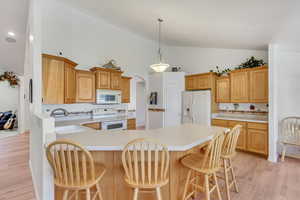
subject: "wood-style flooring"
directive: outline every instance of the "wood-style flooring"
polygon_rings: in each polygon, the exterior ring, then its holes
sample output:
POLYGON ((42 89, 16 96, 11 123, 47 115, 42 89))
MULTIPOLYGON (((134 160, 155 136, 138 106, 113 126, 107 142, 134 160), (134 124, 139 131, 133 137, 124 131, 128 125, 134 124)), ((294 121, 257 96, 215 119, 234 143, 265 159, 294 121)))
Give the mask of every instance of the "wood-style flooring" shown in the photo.
POLYGON ((21 134, 21 135, 4 138, 0 140, 0 200, 35 200, 33 187, 29 165, 29 134, 21 134))
MULTIPOLYGON (((258 156, 246 153, 238 153, 237 157, 234 160, 234 166, 236 166, 236 171, 239 188, 239 193, 231 192, 231 200, 300 200, 300 160, 292 159, 287 158, 285 162, 276 164, 268 162, 266 159, 258 156)), ((0 200, 35 200, 31 176, 28 164, 29 156, 29 134, 22 134, 22 135, 5 138, 0 140, 0 200)), ((218 181, 222 185, 222 179, 218 181)), ((224 193, 222 198, 226 200, 224 193)))

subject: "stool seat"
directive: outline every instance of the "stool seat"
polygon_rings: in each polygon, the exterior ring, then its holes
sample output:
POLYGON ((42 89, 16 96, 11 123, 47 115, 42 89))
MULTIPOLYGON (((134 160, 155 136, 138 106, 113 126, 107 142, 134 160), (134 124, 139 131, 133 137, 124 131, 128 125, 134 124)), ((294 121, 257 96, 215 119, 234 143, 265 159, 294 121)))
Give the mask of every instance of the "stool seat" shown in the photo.
POLYGON ((181 163, 186 167, 198 172, 203 173, 213 173, 219 170, 219 166, 218 168, 204 169, 202 168, 204 164, 204 157, 205 155, 201 153, 193 153, 189 154, 181 159, 181 163))

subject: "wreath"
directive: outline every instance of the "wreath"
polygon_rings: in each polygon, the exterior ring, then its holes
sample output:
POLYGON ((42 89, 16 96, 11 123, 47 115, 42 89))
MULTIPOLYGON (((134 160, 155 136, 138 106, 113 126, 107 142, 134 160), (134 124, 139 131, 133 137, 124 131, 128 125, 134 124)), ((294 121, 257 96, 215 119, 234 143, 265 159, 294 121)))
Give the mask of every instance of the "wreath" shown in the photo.
POLYGON ((4 72, 4 74, 1 74, 0 77, 0 81, 5 81, 5 80, 9 81, 11 87, 12 86, 17 86, 19 82, 19 79, 17 75, 15 74, 13 73, 15 72, 10 72, 6 71, 8 72, 4 72))

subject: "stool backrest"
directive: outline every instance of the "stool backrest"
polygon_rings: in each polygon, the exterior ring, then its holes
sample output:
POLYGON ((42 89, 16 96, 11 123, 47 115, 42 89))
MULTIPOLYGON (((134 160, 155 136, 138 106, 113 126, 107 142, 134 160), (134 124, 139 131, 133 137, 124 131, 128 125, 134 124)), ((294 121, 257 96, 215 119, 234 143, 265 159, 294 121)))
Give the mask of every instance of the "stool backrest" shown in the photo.
POLYGON ((226 156, 228 156, 232 155, 236 152, 236 148, 238 140, 242 126, 240 125, 236 125, 230 132, 226 134, 223 146, 223 150, 222 154, 226 156))
POLYGON ((81 146, 81 145, 71 141, 65 140, 59 140, 52 143, 48 146, 46 150, 47 158, 54 172, 55 184, 62 186, 81 186, 87 184, 87 182, 95 180, 95 172, 94 161, 91 155, 91 153, 81 146))
POLYGON ((281 121, 281 129, 279 137, 280 142, 296 144, 300 145, 300 117, 287 117, 281 121))
POLYGON ((205 152, 204 157, 203 163, 201 169, 206 170, 214 170, 220 167, 220 162, 222 150, 222 146, 224 141, 224 137, 225 137, 224 133, 219 133, 221 134, 218 134, 212 139, 207 148, 205 152))
POLYGON ((169 161, 169 154, 168 150, 166 146, 155 141, 154 140, 142 138, 143 139, 137 139, 132 141, 125 146, 122 153, 122 161, 125 172, 126 179, 132 184, 152 184, 154 185, 161 181, 165 181, 168 180, 169 161))

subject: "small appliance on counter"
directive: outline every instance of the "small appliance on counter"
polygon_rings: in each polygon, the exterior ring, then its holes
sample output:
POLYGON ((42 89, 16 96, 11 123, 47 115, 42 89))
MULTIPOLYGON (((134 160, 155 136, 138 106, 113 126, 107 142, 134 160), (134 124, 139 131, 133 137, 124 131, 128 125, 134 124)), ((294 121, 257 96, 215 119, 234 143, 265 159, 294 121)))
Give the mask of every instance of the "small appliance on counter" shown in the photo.
POLYGON ((105 105, 112 104, 121 104, 121 91, 117 90, 103 90, 98 89, 96 92, 96 103, 99 104, 105 105))

